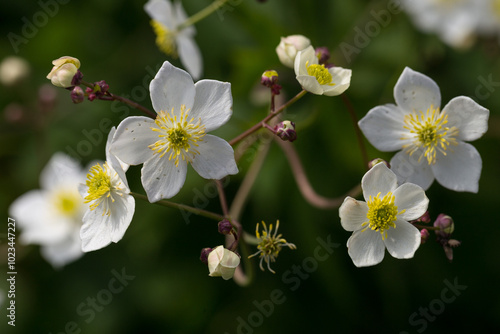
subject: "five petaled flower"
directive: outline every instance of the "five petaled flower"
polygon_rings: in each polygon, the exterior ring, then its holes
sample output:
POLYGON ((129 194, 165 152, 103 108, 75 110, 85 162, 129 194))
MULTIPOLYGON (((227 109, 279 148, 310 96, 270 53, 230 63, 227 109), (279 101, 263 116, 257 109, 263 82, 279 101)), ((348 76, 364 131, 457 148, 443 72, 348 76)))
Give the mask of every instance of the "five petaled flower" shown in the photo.
POLYGON ((166 54, 175 58, 179 56, 182 63, 195 80, 201 77, 203 67, 201 53, 194 39, 196 32, 195 27, 191 25, 180 28, 180 25, 187 20, 187 16, 179 0, 173 4, 169 1, 165 0, 149 0, 144 7, 145 10, 152 19, 151 23, 156 35, 156 43, 160 50, 166 54))
POLYGON ((297 79, 304 89, 312 93, 317 95, 336 96, 341 94, 349 88, 352 71, 341 67, 334 67, 326 68, 324 64, 319 64, 314 48, 310 46, 298 52, 295 61, 294 68, 297 79))
POLYGON ((464 142, 478 139, 487 131, 489 111, 467 97, 461 96, 452 99, 440 112, 441 97, 438 85, 430 78, 407 67, 403 72, 394 88, 394 94, 396 105, 388 104, 371 109, 359 123, 360 128, 371 144, 381 151, 390 151, 401 150, 390 161, 391 168, 397 175, 400 182, 413 182, 426 190, 435 179, 446 188, 457 191, 477 192, 482 165, 481 157, 473 146, 464 142))
POLYGON ((109 133, 106 148, 106 161, 102 166, 98 163, 91 168, 87 176, 86 184, 81 184, 80 191, 85 200, 88 205, 88 208, 83 217, 83 225, 81 229, 80 234, 82 241, 82 251, 87 252, 103 248, 113 242, 117 242, 121 240, 131 221, 135 210, 135 201, 130 192, 125 175, 128 165, 122 163, 114 156, 110 152, 110 147, 112 139, 115 133, 114 126, 109 133))
POLYGON ((158 114, 155 120, 145 117, 129 117, 120 123, 114 136, 111 152, 124 162, 131 165, 143 164, 141 180, 150 202, 172 197, 178 193, 185 181, 188 162, 205 179, 219 179, 238 172, 232 148, 225 140, 206 133, 218 128, 229 120, 232 113, 232 99, 230 83, 225 83, 213 80, 201 80, 195 84, 188 73, 175 67, 166 61, 151 83, 150 88, 153 107, 158 114))
POLYGON ((351 197, 347 197, 339 209, 339 214, 342 226, 345 230, 354 232, 347 242, 348 253, 357 267, 376 265, 383 260, 386 248, 393 257, 400 259, 412 258, 421 243, 421 235, 418 229, 408 222, 420 217, 426 212, 429 201, 421 187, 411 183, 405 183, 398 187, 396 175, 383 163, 378 163, 363 176, 361 184, 365 201, 359 201, 351 197))

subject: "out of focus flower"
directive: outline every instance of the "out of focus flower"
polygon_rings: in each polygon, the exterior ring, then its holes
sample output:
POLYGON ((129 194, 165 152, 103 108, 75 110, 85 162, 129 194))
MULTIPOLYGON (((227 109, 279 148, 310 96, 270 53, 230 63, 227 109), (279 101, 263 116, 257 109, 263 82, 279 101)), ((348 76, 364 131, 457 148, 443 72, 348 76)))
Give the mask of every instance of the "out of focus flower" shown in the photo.
POLYGON ((359 126, 371 144, 381 151, 393 151, 400 150, 390 161, 391 169, 397 174, 400 183, 409 182, 417 184, 426 190, 435 179, 443 186, 451 190, 477 192, 482 165, 482 160, 477 150, 465 141, 477 140, 486 132, 488 125, 489 111, 468 97, 460 96, 453 99, 440 111, 441 97, 439 87, 432 79, 407 67, 398 80, 394 88, 394 97, 397 105, 389 104, 375 107, 359 122, 359 126))
POLYGON ((80 66, 80 62, 77 58, 66 56, 60 58, 53 61, 52 64, 54 65, 51 71, 47 76, 47 80, 49 78, 54 86, 65 88, 73 86, 72 82, 73 78, 77 73, 80 66))
POLYGON ((213 249, 209 254, 207 259, 209 271, 209 276, 216 277, 222 277, 225 281, 233 277, 236 268, 240 262, 240 257, 235 253, 225 248, 221 245, 213 249))
POLYGON ((310 40, 304 36, 300 35, 291 35, 286 37, 282 37, 279 44, 276 49, 278 57, 282 64, 290 68, 294 68, 295 59, 298 52, 302 50, 311 45, 310 40))
POLYGON ((56 153, 50 160, 42 172, 40 178, 41 189, 29 191, 15 200, 11 205, 9 211, 11 216, 15 218, 22 231, 20 237, 21 243, 41 245, 41 252, 44 258, 55 267, 60 267, 79 258, 83 255, 81 248, 80 231, 83 214, 85 209, 83 199, 78 191, 78 186, 85 179, 84 173, 77 162, 62 153, 56 153))
POLYGON ((24 79, 29 75, 30 69, 28 62, 22 58, 15 56, 8 56, 3 59, 0 64, 0 81, 3 85, 7 86, 11 86, 15 85, 24 79))
POLYGON ((384 163, 378 163, 363 176, 361 184, 365 201, 359 201, 351 197, 347 197, 339 209, 339 214, 342 226, 345 230, 354 232, 347 242, 348 253, 357 267, 371 266, 379 263, 383 260, 386 248, 393 257, 400 259, 412 258, 421 243, 421 235, 418 229, 408 222, 422 216, 427 209, 429 201, 421 187, 411 183, 405 183, 398 187, 397 177, 384 163))

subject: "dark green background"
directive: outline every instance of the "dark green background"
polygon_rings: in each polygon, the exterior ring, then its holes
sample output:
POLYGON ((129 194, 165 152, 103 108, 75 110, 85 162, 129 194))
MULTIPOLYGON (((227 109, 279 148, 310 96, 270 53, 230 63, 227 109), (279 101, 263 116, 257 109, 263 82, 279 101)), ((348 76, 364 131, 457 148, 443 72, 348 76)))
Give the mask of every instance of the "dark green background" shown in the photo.
MULTIPOLYGON (((468 95, 491 111, 489 131, 473 144, 483 157, 483 167, 478 194, 456 193, 434 183, 427 192, 432 218, 443 212, 452 216, 456 222, 455 237, 464 243, 455 252, 455 261, 449 264, 441 247, 432 239, 419 249, 412 260, 397 260, 387 254, 382 264, 368 268, 355 268, 344 245, 350 234, 341 228, 337 210, 319 210, 303 200, 280 148, 273 144, 240 221, 250 234, 258 221, 281 222, 280 232, 298 247, 296 251, 284 250, 273 267, 278 273, 261 272, 254 261, 255 281, 245 289, 230 281, 208 277, 208 268, 198 260, 200 248, 223 244, 214 221, 192 215, 187 225, 179 211, 138 201, 133 221, 121 242, 89 254, 57 271, 41 258, 38 246, 17 244, 16 329, 7 326, 4 301, 0 319, 1 333, 60 333, 71 320, 85 333, 238 333, 239 319, 257 326, 239 330, 243 333, 380 333, 421 332, 432 333, 475 332, 479 328, 499 330, 500 301, 497 286, 499 275, 499 153, 500 101, 497 86, 478 88, 487 77, 500 83, 499 44, 496 37, 481 38, 468 50, 451 50, 435 36, 417 32, 406 13, 390 14, 390 22, 360 47, 358 33, 376 22, 371 11, 387 10, 387 1, 307 1, 269 0, 265 5, 250 0, 234 1, 222 11, 197 24, 197 41, 204 57, 204 78, 231 82, 234 101, 234 114, 229 123, 215 134, 229 140, 265 116, 268 105, 255 103, 254 93, 264 69, 278 70, 284 97, 290 98, 301 90, 292 71, 280 64, 274 50, 281 36, 300 33, 310 38, 314 46, 328 46, 333 52, 333 63, 353 69, 351 86, 346 93, 360 118, 373 106, 394 102, 391 90, 406 65, 433 78, 442 90, 442 106, 455 96, 468 95), (77 306, 108 286, 113 270, 122 271, 136 277, 87 323, 88 317, 77 315, 77 306), (304 278, 289 282, 283 275, 296 266, 310 265, 319 239, 329 237, 340 246, 304 278), (453 302, 440 304, 443 289, 454 280, 467 287, 453 302), (438 308, 439 314, 425 321, 409 323, 410 315, 430 305, 438 308), (259 318, 256 307, 277 294, 281 303, 259 318), (359 48, 359 53, 348 59, 338 46, 343 42, 359 48), (477 93, 491 93, 486 97, 477 93)), ((133 96, 139 103, 152 107, 146 88, 156 69, 167 59, 180 66, 179 61, 168 58, 157 50, 143 1, 68 1, 20 48, 17 55, 30 61, 31 77, 16 87, 1 87, 0 102, 3 117, 6 106, 14 102, 24 107, 23 121, 12 123, 1 117, 0 154, 1 219, 7 222, 9 204, 23 193, 39 187, 39 173, 52 154, 75 146, 106 117, 118 126, 124 111, 113 111, 109 102, 97 101, 73 105, 67 91, 58 88, 54 109, 42 113, 37 94, 52 66, 50 61, 66 54, 79 58, 86 81, 107 80, 113 93, 133 96)), ((287 111, 286 118, 297 122, 299 140, 294 142, 315 191, 327 197, 341 196, 360 180, 365 171, 349 115, 340 98, 307 95, 287 111)), ((1 57, 16 54, 7 37, 9 31, 22 36, 23 16, 29 20, 42 9, 37 1, 14 1, 0 4, 1 57)), ((190 169, 185 186, 173 200, 193 206, 199 192, 213 194, 213 187, 190 169)), ((231 201, 254 155, 250 152, 240 161, 240 174, 231 178, 225 192, 231 201)), ((127 175, 132 189, 142 193, 140 166, 132 167, 127 175)), ((90 154, 82 157, 82 167, 94 159, 104 159, 104 138, 90 154)), ((183 1, 187 13, 194 13, 209 4, 209 0, 183 1)), ((6 273, 6 247, 3 239, 0 248, 1 271, 6 273)), ((370 157, 390 158, 392 153, 379 153, 367 143, 370 157)), ((207 209, 220 212, 218 197, 211 196, 207 209)), ((140 115, 137 111, 125 108, 128 115, 140 115)), ((6 280, 0 280, 0 288, 6 291, 6 280)))

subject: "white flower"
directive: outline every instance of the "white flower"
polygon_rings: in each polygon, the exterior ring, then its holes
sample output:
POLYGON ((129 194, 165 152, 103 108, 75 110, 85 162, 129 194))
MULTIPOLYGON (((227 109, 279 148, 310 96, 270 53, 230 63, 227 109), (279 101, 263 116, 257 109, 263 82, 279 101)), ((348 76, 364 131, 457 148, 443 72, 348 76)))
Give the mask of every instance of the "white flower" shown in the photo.
POLYGON ((55 153, 41 173, 40 180, 41 189, 29 191, 15 200, 10 207, 9 212, 21 229, 20 241, 27 244, 41 244, 41 252, 45 259, 55 267, 60 267, 79 258, 83 255, 79 234, 84 208, 83 200, 78 191, 78 186, 84 179, 84 173, 76 161, 61 153, 55 153))
POLYGON ((393 89, 396 105, 388 104, 371 109, 359 123, 361 129, 371 144, 381 151, 392 151, 401 150, 390 161, 391 168, 398 176, 399 182, 411 182, 417 184, 426 190, 435 179, 446 188, 457 191, 477 192, 482 165, 481 157, 473 146, 464 142, 478 139, 486 132, 489 111, 467 97, 460 96, 453 99, 440 111, 441 98, 439 88, 432 79, 406 67, 393 89))
POLYGON ((407 221, 418 219, 426 212, 429 201, 422 188, 414 184, 406 183, 398 187, 396 175, 381 162, 367 172, 362 179, 361 184, 365 201, 358 201, 348 196, 339 209, 339 214, 342 226, 345 230, 354 232, 347 242, 348 253, 357 267, 369 266, 377 264, 383 260, 386 248, 393 257, 400 259, 412 258, 420 244, 421 238, 419 230, 407 221))
POLYGON ((276 52, 281 63, 286 66, 290 68, 294 68, 294 64, 297 52, 302 50, 311 45, 310 40, 304 36, 300 35, 292 35, 285 37, 281 37, 280 43, 276 48, 276 52))
POLYGON ((117 242, 121 240, 131 221, 135 210, 135 200, 131 195, 125 175, 128 165, 122 163, 114 156, 110 152, 111 141, 115 133, 114 126, 109 133, 106 148, 106 161, 103 165, 97 164, 90 169, 86 183, 81 185, 80 190, 84 198, 88 208, 83 217, 83 225, 80 232, 80 236, 82 240, 82 251, 87 252, 103 248, 113 242, 117 242))
POLYGON ((73 78, 77 72, 80 65, 80 61, 76 58, 68 56, 64 56, 57 59, 52 62, 53 66, 54 64, 52 71, 47 75, 47 79, 50 79, 53 85, 64 88, 71 87, 73 78))
POLYGON ((150 88, 153 107, 158 114, 155 120, 145 117, 128 117, 118 126, 112 145, 111 152, 124 162, 132 165, 143 164, 141 180, 150 202, 155 202, 164 198, 170 198, 178 193, 185 181, 188 161, 203 179, 219 179, 238 172, 232 147, 224 140, 206 133, 218 128, 228 121, 232 113, 232 100, 230 83, 225 83, 213 80, 200 80, 195 85, 188 73, 173 66, 167 60, 151 82, 150 88))
POLYGON ((179 0, 173 4, 169 1, 165 0, 149 0, 144 7, 145 10, 152 19, 151 24, 157 37, 156 43, 160 50, 170 56, 175 57, 179 56, 183 65, 195 80, 201 78, 203 67, 201 53, 194 39, 196 32, 195 28, 191 25, 178 30, 179 26, 187 20, 187 16, 179 0))
POLYGON ((0 82, 7 86, 11 86, 15 85, 28 77, 30 70, 30 66, 28 62, 23 58, 15 56, 10 56, 3 58, 0 64, 0 82))
POLYGON ((294 69, 297 79, 304 89, 314 94, 319 95, 334 96, 339 95, 349 88, 352 73, 350 69, 346 69, 339 67, 335 67, 327 68, 323 65, 318 64, 318 59, 312 46, 308 46, 305 50, 299 51, 295 59, 294 69))
POLYGON ((236 268, 240 262, 240 257, 233 252, 225 248, 221 245, 216 247, 209 253, 208 258, 209 276, 214 277, 218 277, 222 276, 223 280, 227 280, 233 277, 236 268))

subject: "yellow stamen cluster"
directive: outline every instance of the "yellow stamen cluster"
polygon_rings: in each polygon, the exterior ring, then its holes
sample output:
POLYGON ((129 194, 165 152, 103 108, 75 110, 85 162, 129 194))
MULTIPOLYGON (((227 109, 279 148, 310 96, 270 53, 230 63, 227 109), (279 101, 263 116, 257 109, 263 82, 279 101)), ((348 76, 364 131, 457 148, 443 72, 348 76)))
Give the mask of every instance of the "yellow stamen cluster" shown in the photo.
POLYGON ((367 204, 369 209, 367 215, 368 221, 363 223, 362 226, 366 227, 361 231, 365 231, 368 227, 375 231, 380 231, 383 240, 387 237, 387 230, 391 227, 396 228, 395 222, 397 219, 397 215, 402 214, 405 210, 398 212, 397 206, 394 205, 395 197, 390 191, 380 200, 380 192, 374 197, 370 196, 367 204))
POLYGON ((315 77, 320 85, 327 85, 331 86, 335 85, 332 81, 332 76, 329 72, 328 69, 326 69, 324 65, 314 64, 309 65, 309 61, 306 62, 306 67, 308 75, 313 76, 315 77))
POLYGON ((93 210, 97 207, 104 201, 105 201, 105 209, 103 213, 109 214, 109 206, 107 205, 107 199, 111 199, 114 203, 114 199, 111 195, 113 188, 112 182, 110 174, 110 168, 106 162, 103 166, 97 164, 91 168, 87 175, 87 179, 86 184, 88 187, 88 194, 85 198, 84 203, 89 203, 95 201, 90 205, 90 209, 93 210))
POLYGON ((157 127, 151 127, 152 131, 159 132, 159 140, 148 147, 162 157, 169 152, 169 160, 174 160, 177 167, 179 163, 179 158, 190 163, 194 156, 200 153, 194 148, 199 146, 198 142, 201 141, 205 134, 205 126, 201 124, 201 118, 196 123, 194 118, 188 119, 189 108, 187 111, 185 105, 181 105, 180 117, 175 116, 173 107, 171 112, 160 111, 155 121, 157 127))
POLYGON ((163 52, 169 56, 177 57, 177 48, 176 44, 175 39, 176 32, 169 30, 166 26, 155 20, 151 20, 151 25, 156 35, 156 43, 159 49, 163 52))
POLYGON ((436 163, 436 155, 438 151, 445 155, 448 153, 446 151, 450 144, 457 145, 456 137, 460 131, 455 127, 449 127, 445 126, 448 122, 448 115, 445 113, 440 113, 439 108, 435 109, 432 104, 425 114, 421 111, 417 114, 413 113, 406 115, 404 119, 405 124, 404 128, 410 132, 409 136, 400 138, 403 140, 411 139, 412 143, 404 145, 403 148, 410 156, 421 148, 422 153, 418 161, 425 156, 429 165, 436 163))
POLYGON ((296 249, 295 245, 286 241, 281 234, 277 234, 279 226, 279 221, 277 221, 276 228, 273 235, 272 232, 273 226, 271 223, 268 230, 266 225, 264 221, 261 222, 264 228, 261 235, 259 232, 259 224, 257 224, 256 229, 256 237, 261 240, 257 247, 260 250, 248 257, 250 258, 257 255, 261 258, 259 265, 260 269, 264 270, 262 264, 264 260, 267 265, 268 270, 275 273, 270 267, 270 262, 275 262, 282 247, 286 246, 292 249, 296 249))
POLYGON ((83 203, 82 198, 78 192, 76 188, 73 190, 67 189, 63 189, 58 191, 54 194, 53 199, 54 206, 58 212, 64 216, 70 217, 74 216, 78 213, 80 209, 80 205, 83 203))

